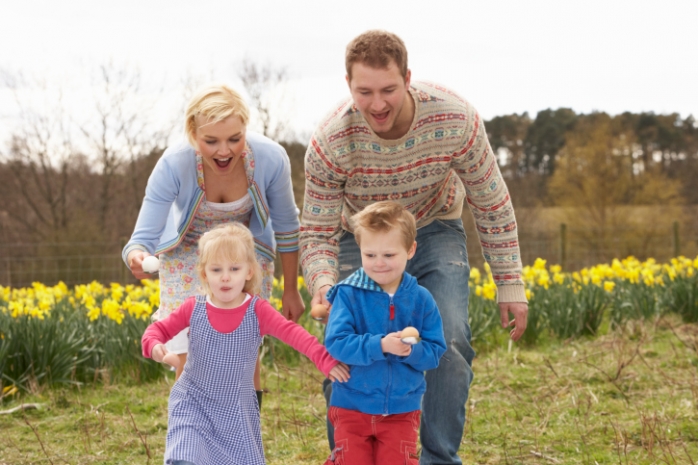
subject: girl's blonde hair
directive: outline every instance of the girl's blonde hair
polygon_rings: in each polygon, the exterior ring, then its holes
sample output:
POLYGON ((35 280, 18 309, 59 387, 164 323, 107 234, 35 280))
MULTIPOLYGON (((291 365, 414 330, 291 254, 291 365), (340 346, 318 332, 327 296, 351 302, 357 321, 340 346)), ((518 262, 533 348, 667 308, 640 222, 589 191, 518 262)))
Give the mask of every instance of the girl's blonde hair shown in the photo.
POLYGON ((235 263, 246 262, 252 271, 252 278, 245 283, 243 291, 253 295, 260 292, 262 277, 261 268, 257 261, 253 236, 247 227, 238 222, 231 222, 216 227, 205 233, 199 241, 199 257, 196 268, 206 293, 210 295, 211 291, 205 276, 205 266, 214 258, 230 260, 235 263))
POLYGON ((226 85, 222 84, 209 84, 199 89, 190 100, 186 109, 185 116, 185 131, 188 139, 193 148, 198 149, 195 139, 197 129, 204 125, 213 124, 220 122, 231 116, 239 116, 244 126, 246 126, 249 120, 249 109, 239 93, 226 85), (197 124, 202 121, 205 121, 200 125, 197 124))

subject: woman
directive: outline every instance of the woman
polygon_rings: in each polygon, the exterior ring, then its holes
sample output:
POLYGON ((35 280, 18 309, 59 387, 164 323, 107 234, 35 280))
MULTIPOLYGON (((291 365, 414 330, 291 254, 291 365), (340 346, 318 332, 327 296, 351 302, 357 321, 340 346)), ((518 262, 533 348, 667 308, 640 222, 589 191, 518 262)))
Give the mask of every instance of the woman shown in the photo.
MULTIPOLYGON (((182 304, 185 298, 198 292, 200 285, 195 269, 198 239, 207 231, 219 224, 236 221, 246 224, 255 238, 257 258, 263 272, 261 298, 269 299, 272 288, 275 252, 279 251, 286 285, 282 298, 283 314, 296 322, 306 308, 296 286, 298 269, 298 211, 294 201, 288 156, 282 147, 264 136, 246 131, 250 112, 239 94, 225 85, 209 85, 199 90, 190 101, 185 114, 185 131, 189 142, 168 148, 155 166, 147 184, 145 196, 132 237, 122 252, 123 259, 137 279, 151 277, 142 270, 142 260, 152 253, 160 258, 160 307, 153 318, 163 319, 182 304)), ((168 351, 179 354, 180 361, 176 376, 180 375, 185 363, 188 346, 187 329, 183 331, 167 345, 168 351)), ((261 405, 261 393, 258 360, 255 375, 255 385, 261 405)))

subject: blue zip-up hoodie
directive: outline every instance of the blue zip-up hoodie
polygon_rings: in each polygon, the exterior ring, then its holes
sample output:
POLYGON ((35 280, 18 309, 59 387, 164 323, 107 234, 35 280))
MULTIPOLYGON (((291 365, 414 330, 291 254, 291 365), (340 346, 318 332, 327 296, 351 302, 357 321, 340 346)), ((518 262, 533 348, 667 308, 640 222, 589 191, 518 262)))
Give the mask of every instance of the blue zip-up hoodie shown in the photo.
POLYGON ((330 289, 326 295, 332 306, 325 336, 325 344, 328 351, 334 358, 349 365, 351 377, 347 383, 333 382, 330 405, 369 414, 396 414, 419 410, 426 384, 423 372, 437 367, 440 358, 446 350, 442 321, 435 301, 429 291, 418 285, 414 277, 405 272, 399 287, 392 298, 360 268, 350 276, 330 289), (400 331, 408 326, 413 326, 420 332, 421 342, 412 346, 412 353, 406 357, 382 353, 381 339, 389 333, 400 331))

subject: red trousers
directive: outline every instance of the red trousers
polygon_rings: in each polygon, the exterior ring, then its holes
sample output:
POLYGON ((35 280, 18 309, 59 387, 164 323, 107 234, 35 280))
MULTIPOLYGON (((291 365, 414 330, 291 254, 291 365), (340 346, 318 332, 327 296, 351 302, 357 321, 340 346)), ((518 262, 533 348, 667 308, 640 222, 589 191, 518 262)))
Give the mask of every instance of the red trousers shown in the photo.
POLYGON ((328 416, 334 428, 335 449, 324 465, 419 465, 419 459, 417 447, 417 440, 421 414, 419 410, 401 414, 387 415, 377 415, 365 414, 357 411, 329 406, 328 416))

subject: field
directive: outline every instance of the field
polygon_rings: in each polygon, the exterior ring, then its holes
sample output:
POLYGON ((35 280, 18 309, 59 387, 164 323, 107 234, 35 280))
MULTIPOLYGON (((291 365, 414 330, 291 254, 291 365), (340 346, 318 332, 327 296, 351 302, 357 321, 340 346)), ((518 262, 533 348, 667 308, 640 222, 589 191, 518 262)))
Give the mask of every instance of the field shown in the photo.
MULTIPOLYGON (((500 464, 659 464, 695 464, 698 458, 698 324, 682 324, 677 318, 662 318, 654 324, 633 323, 604 335, 565 342, 549 341, 532 350, 508 345, 504 335, 484 348, 474 362, 475 379, 468 404, 468 420, 460 451, 465 463, 500 464)), ((164 371, 161 379, 146 383, 100 384, 82 388, 45 389, 4 403, 5 410, 26 403, 39 403, 42 407, 0 416, 0 464, 154 464, 162 462, 167 422, 167 396, 173 377, 164 371)), ((262 411, 264 444, 269 464, 319 464, 326 458, 327 449, 324 431, 324 403, 320 389, 321 375, 306 361, 290 368, 266 366, 263 380, 267 391, 262 411)))
MULTIPOLYGON (((522 341, 512 345, 497 323, 495 288, 488 273, 473 269, 471 277, 470 319, 477 356, 474 362, 475 379, 467 406, 468 418, 460 451, 465 463, 498 464, 698 464, 698 259, 679 257, 663 264, 629 258, 567 274, 541 260, 523 270, 530 303, 529 329, 522 341)), ((144 281, 143 286, 102 285, 94 283, 69 289, 61 285, 48 288, 36 282, 30 289, 0 289, 0 464, 161 464, 167 425, 167 396, 173 380, 172 373, 140 355, 139 338, 158 302, 158 282, 144 281)), ((265 398, 262 413, 264 447, 270 464, 322 464, 328 453, 324 423, 325 407, 320 388, 322 376, 313 366, 273 338, 266 338, 263 349, 265 398)), ((301 322, 310 332, 321 338, 322 326, 304 316, 301 322)), ((276 306, 283 283, 277 283, 272 301, 276 306)))

